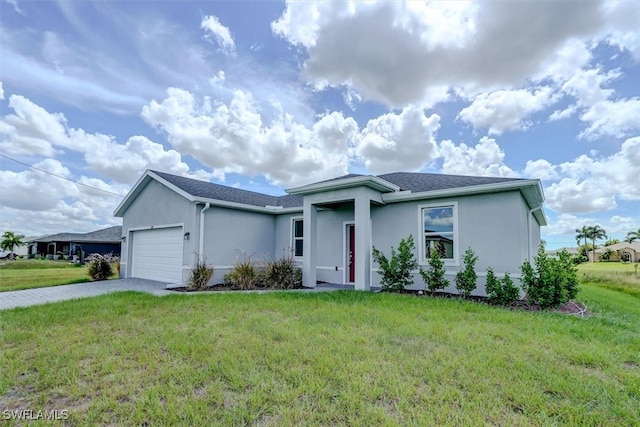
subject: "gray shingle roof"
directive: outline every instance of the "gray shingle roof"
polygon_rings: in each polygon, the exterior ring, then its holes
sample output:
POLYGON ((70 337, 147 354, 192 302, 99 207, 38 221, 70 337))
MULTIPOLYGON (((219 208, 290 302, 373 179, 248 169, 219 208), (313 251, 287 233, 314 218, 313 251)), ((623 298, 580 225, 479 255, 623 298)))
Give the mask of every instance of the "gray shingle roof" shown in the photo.
MULTIPOLYGON (((156 171, 151 171, 192 196, 257 206, 266 206, 299 207, 303 206, 303 199, 301 195, 295 195, 273 196, 193 179, 156 171)), ((521 180, 513 178, 505 178, 419 173, 396 172, 387 174, 378 175, 378 177, 398 186, 403 190, 407 190, 414 193, 507 182, 521 180)), ((330 182, 364 175, 354 174, 348 174, 321 182, 330 182)))
POLYGON ((255 206, 269 206, 298 207, 303 205, 302 196, 285 195, 283 196, 273 196, 251 191, 239 189, 231 187, 183 177, 156 171, 152 172, 191 195, 197 197, 245 204, 255 206))
POLYGON ((66 232, 43 236, 30 240, 30 242, 51 242, 55 241, 60 242, 92 242, 115 243, 120 243, 122 234, 122 226, 114 226, 86 233, 68 233, 66 232))
POLYGON ((399 186, 402 190, 409 190, 415 193, 420 192, 440 190, 498 183, 522 180, 515 178, 481 177, 477 176, 451 175, 424 173, 416 173, 397 172, 393 173, 378 175, 378 177, 399 186))

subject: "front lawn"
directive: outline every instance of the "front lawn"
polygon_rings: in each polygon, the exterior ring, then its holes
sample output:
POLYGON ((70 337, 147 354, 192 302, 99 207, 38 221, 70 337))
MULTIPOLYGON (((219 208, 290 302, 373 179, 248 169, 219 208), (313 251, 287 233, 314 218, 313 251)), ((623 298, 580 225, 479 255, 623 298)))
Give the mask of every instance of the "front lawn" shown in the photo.
POLYGON ((40 260, 31 259, 27 260, 4 261, 0 262, 0 292, 5 291, 35 288, 68 284, 86 282, 91 280, 87 273, 87 266, 81 266, 64 261, 40 260))
POLYGON ((511 311, 462 300, 360 292, 174 295, 160 298, 145 294, 125 293, 0 312, 0 409, 68 410, 70 425, 409 425, 637 425, 640 405, 640 305, 634 296, 592 285, 584 286, 579 297, 595 315, 583 318, 548 312, 511 311))
POLYGON ((578 276, 580 280, 584 282, 597 283, 598 286, 619 291, 640 297, 640 264, 636 263, 604 262, 598 262, 596 263, 583 263, 578 266, 578 276))

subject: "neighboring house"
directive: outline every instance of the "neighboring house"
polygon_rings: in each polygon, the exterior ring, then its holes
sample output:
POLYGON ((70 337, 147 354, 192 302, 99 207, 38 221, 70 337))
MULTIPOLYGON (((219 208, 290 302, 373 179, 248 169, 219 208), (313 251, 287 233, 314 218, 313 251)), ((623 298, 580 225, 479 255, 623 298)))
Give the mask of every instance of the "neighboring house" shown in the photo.
POLYGON ((557 258, 559 253, 563 251, 563 250, 567 252, 572 256, 576 256, 580 255, 579 248, 573 247, 565 247, 557 249, 544 251, 548 257, 555 258, 557 258))
MULTIPOLYGON (((184 283, 198 253, 215 266, 214 284, 221 282, 224 274, 229 271, 240 253, 262 257, 277 257, 290 251, 302 265, 304 285, 314 287, 318 281, 355 284, 355 289, 367 290, 379 284, 379 277, 371 259, 372 246, 387 254, 402 238, 413 235, 417 248, 415 255, 421 265, 426 266, 430 249, 444 250, 447 277, 453 285, 447 291, 454 291, 454 277, 461 267, 461 256, 469 246, 479 255, 477 270, 481 277, 478 294, 483 294, 485 271, 490 266, 499 274, 507 272, 517 277, 522 261, 533 259, 540 242, 540 227, 547 222, 542 208, 543 196, 540 180, 533 180, 412 173, 392 173, 378 176, 350 175, 287 190, 288 195, 277 197, 148 170, 141 177, 113 214, 123 218, 121 277, 136 277, 184 283)), ((421 277, 415 273, 415 288, 425 288, 421 277)))
POLYGON ((76 254, 80 249, 84 251, 86 255, 94 253, 120 255, 122 230, 122 226, 115 226, 86 233, 59 233, 25 240, 28 246, 28 256, 45 256, 51 258, 56 258, 60 256, 71 256, 76 254))
MULTIPOLYGON (((635 242, 622 242, 596 249, 596 260, 600 260, 600 257, 610 250, 610 261, 640 262, 640 242, 633 241, 635 242)), ((589 251, 588 255, 589 261, 593 261, 593 252, 589 251)))

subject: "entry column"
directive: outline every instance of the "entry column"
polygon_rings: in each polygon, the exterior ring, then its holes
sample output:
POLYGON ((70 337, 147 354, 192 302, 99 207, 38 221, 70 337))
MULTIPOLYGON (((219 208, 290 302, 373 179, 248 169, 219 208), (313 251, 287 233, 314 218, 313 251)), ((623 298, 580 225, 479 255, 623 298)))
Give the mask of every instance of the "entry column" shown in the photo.
POLYGON ((303 285, 306 287, 315 287, 317 279, 317 207, 313 204, 305 197, 303 208, 303 285))
POLYGON ((355 290, 370 290, 371 274, 371 249, 372 239, 371 235, 370 198, 364 195, 359 195, 354 201, 355 237, 355 290))

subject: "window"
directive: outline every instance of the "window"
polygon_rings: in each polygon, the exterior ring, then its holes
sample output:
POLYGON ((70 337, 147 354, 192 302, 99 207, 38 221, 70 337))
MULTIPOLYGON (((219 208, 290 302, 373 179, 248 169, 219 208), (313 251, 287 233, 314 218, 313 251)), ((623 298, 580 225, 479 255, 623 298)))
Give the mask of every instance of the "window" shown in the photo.
POLYGON ((292 237, 292 241, 293 253, 295 257, 303 257, 303 219, 295 219, 291 222, 293 223, 292 237))
POLYGON ((457 207, 455 203, 450 205, 434 206, 421 206, 420 209, 422 241, 421 252, 424 261, 428 260, 433 250, 437 251, 445 262, 453 264, 457 263, 457 207))

